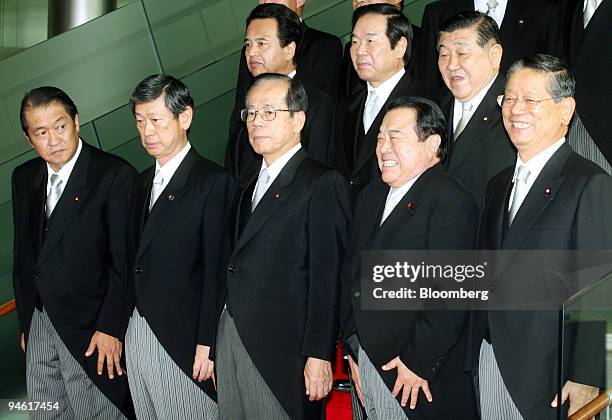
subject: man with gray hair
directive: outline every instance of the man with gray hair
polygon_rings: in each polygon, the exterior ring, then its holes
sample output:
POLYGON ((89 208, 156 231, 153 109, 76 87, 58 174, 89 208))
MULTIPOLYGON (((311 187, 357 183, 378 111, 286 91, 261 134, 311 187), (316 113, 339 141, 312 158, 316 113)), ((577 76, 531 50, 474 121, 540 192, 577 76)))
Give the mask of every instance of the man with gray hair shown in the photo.
MULTIPOLYGON (((504 93, 499 99, 505 127, 518 152, 515 163, 492 179, 488 187, 480 225, 479 246, 485 250, 527 251, 542 250, 612 250, 612 178, 596 165, 573 152, 566 140, 569 124, 575 109, 574 91, 575 83, 567 68, 555 57, 539 54, 516 62, 509 68, 504 93)), ((477 384, 482 419, 556 419, 559 399, 555 397, 557 390, 557 367, 559 323, 557 311, 533 310, 512 311, 496 310, 475 314, 472 326, 472 371, 477 384)), ((563 418, 582 407, 598 394, 602 372, 592 368, 597 356, 591 351, 585 354, 578 349, 580 343, 572 343, 570 352, 562 357, 568 360, 563 375, 562 403, 569 397, 569 407, 563 406, 563 418)), ((495 280, 500 293, 506 292, 508 287, 516 287, 516 274, 511 261, 495 280)))
POLYGON ((449 128, 449 154, 446 164, 448 173, 460 180, 473 195, 476 201, 480 206, 489 180, 500 171, 513 163, 515 159, 515 151, 503 127, 499 108, 496 99, 503 89, 503 78, 499 73, 503 50, 500 43, 498 26, 492 18, 479 12, 472 11, 458 14, 444 21, 440 27, 438 46, 439 53, 438 66, 444 82, 450 91, 442 100, 441 108, 447 119, 449 128))

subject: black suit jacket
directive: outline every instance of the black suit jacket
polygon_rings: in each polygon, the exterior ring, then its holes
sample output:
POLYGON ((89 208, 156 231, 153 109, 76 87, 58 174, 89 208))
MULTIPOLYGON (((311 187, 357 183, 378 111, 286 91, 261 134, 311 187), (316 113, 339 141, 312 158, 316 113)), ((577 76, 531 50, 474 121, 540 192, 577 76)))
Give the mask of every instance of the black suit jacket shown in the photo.
POLYGON ((465 355, 467 311, 439 311, 361 310, 361 251, 370 250, 474 250, 478 217, 476 202, 462 185, 444 172, 442 166, 438 164, 424 172, 392 211, 382 225, 380 224, 389 188, 381 179, 373 181, 362 191, 357 205, 343 272, 342 313, 344 334, 346 339, 356 332, 360 343, 391 392, 397 377, 397 371, 383 372, 381 366, 399 355, 404 364, 422 378, 428 381, 433 398, 432 403, 420 398, 415 411, 405 407, 406 414, 412 419, 460 419, 471 420, 476 418, 470 376, 462 372, 465 355))
MULTIPOLYGON (((515 251, 534 250, 599 250, 612 249, 612 226, 609 221, 612 210, 612 178, 596 165, 574 153, 567 142, 553 155, 537 178, 517 213, 511 227, 507 226, 508 201, 511 189, 514 167, 510 167, 491 180, 488 188, 479 230, 479 245, 482 249, 515 251)), ((477 366, 479 348, 488 327, 498 365, 507 388, 523 417, 527 419, 556 419, 556 412, 549 405, 557 391, 558 315, 557 311, 494 311, 476 313, 472 327, 474 332, 472 344, 473 366, 477 366)), ((603 347, 584 355, 578 350, 563 356, 571 360, 564 373, 564 379, 595 386, 604 386, 600 382, 602 374, 593 369, 594 361, 604 357, 596 353, 606 351, 603 347)), ((514 283, 516 266, 509 262, 506 269, 498 268, 497 293, 502 293, 514 283)))
POLYGON ((503 93, 504 80, 503 76, 498 76, 476 110, 465 128, 455 141, 453 134, 453 121, 454 97, 449 92, 442 101, 442 110, 448 122, 449 154, 445 162, 448 173, 462 182, 473 195, 479 207, 482 203, 488 182, 495 175, 514 163, 516 159, 516 151, 509 138, 504 127, 500 108, 496 101, 497 96, 503 93))
MULTIPOLYGON (((216 339, 218 316, 216 308, 217 282, 216 277, 218 268, 224 223, 233 190, 233 182, 220 166, 202 157, 192 148, 185 157, 149 213, 148 209, 155 166, 146 170, 137 179, 131 215, 137 245, 131 253, 130 314, 135 305, 169 355, 190 379, 192 374, 196 343, 213 347, 216 339)), ((216 398, 212 380, 201 382, 193 381, 210 396, 216 398)))
POLYGON ((271 185, 251 215, 251 198, 257 174, 242 180, 232 206, 230 232, 227 238, 227 253, 224 265, 223 286, 219 302, 221 308, 226 301, 241 339, 253 362, 275 396, 292 419, 320 418, 321 402, 309 402, 305 393, 303 371, 308 356, 333 361, 338 328, 338 308, 340 267, 350 220, 350 209, 344 179, 336 172, 306 157, 302 148, 289 161, 271 185))
POLYGON ((604 0, 597 9, 586 28, 583 27, 583 1, 577 1, 569 28, 564 32, 568 35, 566 53, 570 67, 576 80, 576 88, 575 97, 577 104, 577 111, 589 134, 608 161, 612 163, 612 143, 609 138, 609 129, 607 122, 612 112, 612 79, 609 72, 612 67, 612 48, 602 47, 612 45, 612 32, 610 28, 612 20, 612 1, 604 0))
POLYGON ((14 234, 13 282, 21 331, 28 340, 30 324, 38 295, 59 335, 74 358, 85 370, 95 385, 127 416, 134 417, 126 376, 121 376, 111 380, 105 375, 97 375, 97 353, 87 359, 84 355, 94 332, 98 330, 123 340, 122 318, 128 268, 126 227, 128 215, 128 207, 135 170, 125 161, 82 142, 82 149, 49 222, 45 224, 47 169, 45 161, 39 158, 32 159, 16 168, 12 179, 14 234))
POLYGON ((367 133, 364 133, 363 120, 363 115, 367 93, 367 88, 349 97, 339 101, 337 112, 335 146, 332 151, 331 159, 334 163, 335 167, 349 179, 351 197, 353 204, 359 192, 372 180, 380 176, 378 164, 375 152, 379 129, 390 101, 401 97, 418 96, 436 100, 436 94, 430 89, 415 80, 406 72, 392 91, 388 99, 382 107, 367 133))
MULTIPOLYGON (((519 58, 537 53, 560 54, 560 11, 554 2, 550 0, 508 0, 507 6, 500 30, 500 39, 503 51, 500 73, 504 74, 511 64, 519 58)), ((422 20, 422 33, 415 60, 415 65, 412 70, 415 77, 422 82, 436 88, 441 88, 445 86, 438 69, 437 33, 442 22, 448 18, 463 11, 474 10, 474 0, 440 0, 428 4, 425 8, 422 20)))
MULTIPOLYGON (((310 27, 302 21, 301 25, 302 33, 301 44, 297 53, 297 69, 301 76, 302 80, 316 87, 334 99, 338 94, 338 82, 342 58, 342 46, 339 38, 333 35, 310 27)), ((244 106, 243 100, 253 80, 252 76, 248 69, 245 56, 244 46, 241 53, 236 90, 236 106, 241 110, 244 106)))
MULTIPOLYGON (((295 77, 302 82, 308 98, 308 109, 306 113, 306 122, 301 134, 301 143, 311 158, 325 164, 330 164, 330 150, 333 145, 335 106, 335 100, 317 88, 304 82, 302 77, 298 71, 295 77)), ((226 150, 225 161, 225 168, 236 180, 251 175, 254 171, 258 171, 261 160, 261 156, 254 151, 249 142, 246 125, 240 118, 240 111, 245 108, 244 97, 239 107, 235 107, 230 118, 229 138, 226 150)))

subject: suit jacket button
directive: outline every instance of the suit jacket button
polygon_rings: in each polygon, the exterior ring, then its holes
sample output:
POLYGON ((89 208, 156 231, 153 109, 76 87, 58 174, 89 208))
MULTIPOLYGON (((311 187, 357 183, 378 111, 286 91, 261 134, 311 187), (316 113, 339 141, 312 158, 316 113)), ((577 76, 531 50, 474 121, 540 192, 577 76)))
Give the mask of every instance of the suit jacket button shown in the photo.
POLYGON ((41 278, 41 274, 38 272, 36 272, 33 276, 34 279, 39 279, 41 278))
POLYGON ((230 265, 228 268, 228 272, 233 273, 237 272, 236 266, 235 268, 233 265, 230 265))
POLYGON ((144 273, 144 269, 141 267, 136 267, 135 272, 137 273, 135 274, 140 274, 144 273))
POLYGON ((360 291, 357 291, 353 293, 354 298, 359 298, 361 294, 360 291))

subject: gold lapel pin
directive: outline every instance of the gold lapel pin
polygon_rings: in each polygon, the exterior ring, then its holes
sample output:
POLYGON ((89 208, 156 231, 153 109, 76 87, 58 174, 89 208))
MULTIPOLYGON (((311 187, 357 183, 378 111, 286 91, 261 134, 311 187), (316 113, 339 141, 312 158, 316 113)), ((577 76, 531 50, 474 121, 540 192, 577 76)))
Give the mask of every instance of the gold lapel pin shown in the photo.
POLYGON ((483 119, 484 122, 487 122, 488 121, 488 117, 486 116, 484 116, 483 119))
POLYGON ((171 201, 174 200, 175 197, 174 194, 170 194, 167 196, 167 200, 171 201))
POLYGON ((81 201, 80 200, 79 196, 75 196, 74 199, 75 202, 81 201))

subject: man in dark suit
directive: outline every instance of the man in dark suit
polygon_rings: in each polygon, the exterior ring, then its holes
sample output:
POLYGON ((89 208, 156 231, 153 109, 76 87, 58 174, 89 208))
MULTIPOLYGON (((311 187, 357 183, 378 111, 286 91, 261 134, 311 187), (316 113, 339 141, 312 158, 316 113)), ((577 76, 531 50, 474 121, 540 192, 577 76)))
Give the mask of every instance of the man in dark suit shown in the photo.
POLYGON ((421 98, 398 98, 391 102, 381 125, 376 152, 382 178, 373 181, 362 191, 356 208, 347 256, 343 271, 342 313, 343 329, 352 375, 369 419, 475 419, 476 415, 469 376, 462 373, 465 350, 465 329, 468 311, 437 311, 361 310, 361 253, 367 250, 474 250, 478 215, 477 206, 470 194, 460 183, 445 173, 440 161, 444 159, 447 146, 445 119, 436 104, 421 98))
POLYGON ((576 152, 596 163, 612 175, 612 143, 609 138, 607 121, 612 112, 612 79, 609 74, 612 63, 612 48, 601 48, 601 46, 612 44, 612 32, 609 27, 612 20, 612 0, 567 0, 570 19, 566 32, 566 55, 568 63, 576 80, 576 102, 577 111, 568 134, 568 142, 576 152))
POLYGON ((349 179, 353 203, 358 193, 372 180, 380 176, 375 152, 376 140, 381 122, 389 101, 396 98, 406 96, 421 96, 429 98, 434 96, 433 92, 410 77, 404 67, 409 60, 412 43, 412 34, 410 22, 397 8, 388 4, 373 4, 357 8, 353 15, 351 57, 358 76, 368 84, 366 89, 340 101, 337 111, 335 146, 333 151, 333 160, 337 168, 349 179))
MULTIPOLYGON (((366 82, 360 79, 353 66, 350 53, 351 41, 350 41, 345 44, 342 58, 342 63, 340 72, 339 93, 339 97, 346 97, 360 91, 366 87, 366 82)), ((383 3, 394 5, 401 11, 403 10, 403 0, 353 0, 352 4, 353 8, 353 11, 360 7, 370 4, 383 3)), ((418 27, 412 25, 413 33, 413 40, 418 39, 417 32, 420 32, 418 27)))
POLYGON ((257 172, 241 180, 232 206, 230 230, 227 236, 227 251, 219 303, 224 309, 220 322, 217 343, 217 365, 220 417, 224 419, 320 419, 323 399, 332 388, 331 361, 334 357, 338 323, 339 274, 350 218, 350 208, 344 179, 336 172, 310 159, 300 145, 300 132, 303 128, 307 109, 306 94, 299 81, 279 74, 264 74, 256 78, 247 96, 247 107, 242 114, 247 126, 252 147, 264 157, 257 172))
MULTIPOLYGON (((612 226, 609 221, 612 210, 612 178, 600 168, 572 151, 565 138, 574 109, 574 81, 568 70, 557 58, 546 55, 538 55, 516 61, 510 68, 504 94, 501 100, 504 125, 518 151, 516 163, 492 179, 487 190, 486 200, 481 219, 479 237, 480 247, 489 250, 521 251, 548 250, 593 250, 612 249, 612 226)), ((483 420, 492 419, 556 419, 557 371, 559 324, 557 311, 513 311, 496 310, 478 313, 473 324, 473 366, 483 420)), ((563 356, 569 360, 563 374, 563 403, 569 397, 569 410, 571 414, 597 395, 601 373, 589 374, 594 357, 592 353, 581 356, 576 353, 563 356)), ((516 287, 516 269, 522 263, 514 264, 511 258, 507 264, 495 271, 500 273, 495 280, 498 296, 516 287)), ((545 273, 553 269, 550 262, 538 261, 539 269, 545 273)), ((567 416, 568 406, 563 407, 563 419, 567 416)))
MULTIPOLYGON (((266 73, 276 73, 294 77, 302 81, 308 96, 309 110, 302 136, 302 144, 310 157, 322 163, 329 163, 329 150, 333 132, 334 114, 334 100, 322 91, 306 82, 302 70, 299 66, 298 55, 301 48, 302 30, 298 16, 287 7, 277 4, 262 4, 253 9, 247 20, 245 39, 245 55, 249 72, 254 76, 266 73)), ((237 103, 230 118, 229 139, 225 159, 225 168, 237 179, 258 169, 261 157, 250 147, 246 127, 240 118, 240 114, 245 105, 245 95, 237 103)))
POLYGON ((499 37, 504 48, 504 54, 501 63, 501 71, 505 73, 509 66, 518 58, 537 53, 559 54, 560 21, 559 10, 554 1, 550 0, 440 0, 429 3, 425 8, 422 20, 422 36, 415 54, 415 63, 413 76, 423 83, 435 88, 444 88, 444 83, 437 69, 438 56, 437 49, 440 26, 447 18, 466 11, 478 11, 490 15, 495 21, 500 29, 499 37))
MULTIPOLYGON (((334 98, 338 95, 338 85, 342 56, 342 46, 337 36, 309 27, 301 18, 304 5, 307 0, 258 0, 258 4, 272 3, 283 4, 299 16, 301 29, 300 47, 296 54, 297 66, 300 70, 300 80, 309 84, 319 89, 327 95, 334 98)), ((255 76, 249 71, 245 54, 245 48, 242 49, 240 61, 236 91, 236 106, 242 109, 247 91, 255 76)))
POLYGON ((481 205, 488 181, 500 171, 513 163, 516 155, 513 147, 503 127, 499 107, 496 101, 503 88, 503 79, 499 72, 502 50, 495 21, 490 17, 478 12, 465 12, 450 18, 444 22, 440 28, 439 45, 439 69, 446 85, 450 91, 441 101, 443 111, 449 124, 449 154, 446 164, 448 173, 460 180, 473 195, 477 203, 481 205))
MULTIPOLYGON (((14 237, 13 281, 21 332, 22 347, 26 353, 26 381, 29 400, 58 402, 58 407, 49 407, 49 412, 64 418, 92 418, 97 415, 109 419, 134 417, 126 378, 120 364, 123 336, 121 313, 127 274, 126 226, 131 185, 136 171, 121 159, 90 146, 79 139, 79 121, 77 107, 66 93, 56 87, 44 86, 27 92, 21 103, 21 122, 24 134, 39 156, 17 167, 12 178, 14 237)), ((33 418, 40 418, 42 410, 32 413, 33 418)))
POLYGON ((126 352, 130 388, 134 397, 136 412, 139 418, 194 418, 217 419, 216 392, 211 378, 214 367, 212 357, 218 319, 216 307, 217 273, 224 220, 230 203, 233 186, 231 179, 221 167, 199 155, 190 145, 187 134, 191 125, 194 103, 186 85, 171 76, 153 75, 144 79, 135 89, 130 100, 143 147, 156 161, 155 165, 142 173, 136 181, 131 215, 137 247, 130 253, 131 278, 128 309, 131 316, 126 336, 126 352))

